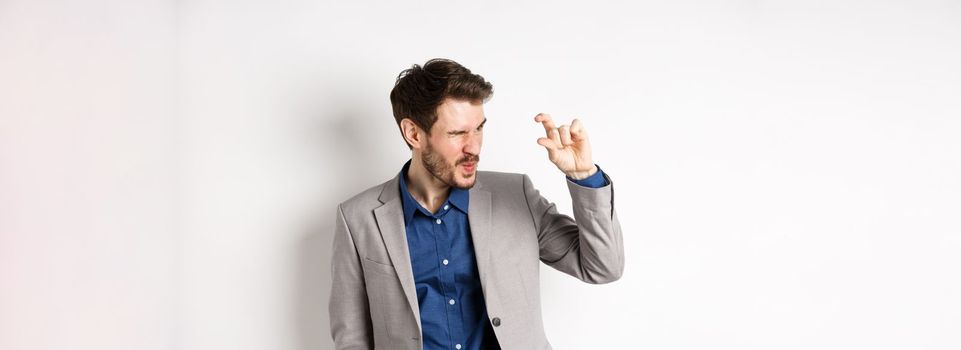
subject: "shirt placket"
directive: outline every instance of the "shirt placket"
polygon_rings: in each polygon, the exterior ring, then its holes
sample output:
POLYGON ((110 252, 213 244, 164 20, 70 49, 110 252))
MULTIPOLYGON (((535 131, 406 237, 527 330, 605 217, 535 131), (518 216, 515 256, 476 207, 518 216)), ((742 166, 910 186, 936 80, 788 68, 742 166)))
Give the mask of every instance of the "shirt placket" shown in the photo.
POLYGON ((447 303, 446 310, 449 333, 451 338, 450 349, 455 350, 460 349, 463 343, 462 316, 462 301, 457 299, 459 295, 455 281, 454 261, 457 257, 452 256, 452 246, 453 222, 449 222, 449 214, 450 204, 446 202, 434 217, 435 223, 433 231, 439 258, 439 275, 443 294, 447 303))

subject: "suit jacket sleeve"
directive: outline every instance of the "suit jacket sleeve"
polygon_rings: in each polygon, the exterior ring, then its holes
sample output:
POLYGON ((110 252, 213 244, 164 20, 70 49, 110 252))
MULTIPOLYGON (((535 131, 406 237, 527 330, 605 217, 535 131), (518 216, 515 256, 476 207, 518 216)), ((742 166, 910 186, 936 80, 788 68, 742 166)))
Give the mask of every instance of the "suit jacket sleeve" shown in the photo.
POLYGON ((332 287, 329 302, 329 310, 331 334, 335 345, 335 349, 373 349, 373 333, 363 269, 360 258, 351 233, 344 216, 342 207, 338 207, 332 247, 333 251, 331 265, 332 287))
POLYGON ((608 185, 598 188, 589 188, 567 181, 572 200, 574 218, 557 212, 555 204, 548 201, 533 186, 528 176, 524 175, 524 190, 527 202, 533 216, 538 236, 540 260, 552 267, 588 283, 599 284, 612 282, 622 277, 624 266, 624 255, 622 233, 613 204, 613 183, 605 173, 608 185))

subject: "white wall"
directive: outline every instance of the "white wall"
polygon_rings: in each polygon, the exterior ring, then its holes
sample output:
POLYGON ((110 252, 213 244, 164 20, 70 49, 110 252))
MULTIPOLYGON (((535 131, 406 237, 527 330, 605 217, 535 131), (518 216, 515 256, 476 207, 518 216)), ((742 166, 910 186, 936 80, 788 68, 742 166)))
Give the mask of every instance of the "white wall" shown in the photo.
POLYGON ((176 347, 176 276, 177 262, 178 148, 174 116, 175 60, 175 12, 170 1, 34 1, 0 0, 0 350, 65 349, 170 349, 176 347))
POLYGON ((288 1, 203 1, 131 4, 102 2, 77 8, 0 2, 1 63, 3 95, 17 98, 0 102, 0 195, 2 199, 0 254, 0 348, 62 348, 71 334, 79 348, 273 349, 330 349, 326 311, 330 230, 336 203, 395 174, 409 155, 394 126, 387 96, 398 71, 436 56, 456 59, 495 83, 495 98, 485 107, 489 120, 481 170, 527 172, 545 195, 570 212, 565 182, 535 142, 541 131, 532 116, 545 110, 561 120, 581 117, 592 136, 596 160, 613 178, 629 256, 626 274, 618 283, 592 287, 545 267, 543 281, 547 332, 555 348, 740 349, 953 349, 961 346, 961 220, 961 45, 961 5, 947 1, 648 2, 644 3, 473 2, 363 3, 288 1), (109 317, 96 312, 103 285, 119 300, 109 317), (67 45, 83 32, 106 42, 101 46, 67 45), (120 270, 129 279, 115 282, 108 277, 120 270), (75 118, 78 107, 97 117, 75 118), (64 46, 37 46, 41 38, 64 46), (51 341, 39 334, 67 334, 51 341), (67 89, 63 80, 86 89, 67 89))

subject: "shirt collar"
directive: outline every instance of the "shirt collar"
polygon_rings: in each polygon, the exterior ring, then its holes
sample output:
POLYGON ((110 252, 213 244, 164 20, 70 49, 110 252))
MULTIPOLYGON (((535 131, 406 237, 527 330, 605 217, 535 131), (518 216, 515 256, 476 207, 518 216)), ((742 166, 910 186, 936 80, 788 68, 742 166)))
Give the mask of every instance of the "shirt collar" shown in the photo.
MULTIPOLYGON (((434 215, 424 208, 413 198, 408 189, 406 175, 412 160, 408 160, 404 165, 400 173, 400 189, 403 207, 405 223, 409 223, 414 213, 419 210, 424 214, 428 216, 434 215)), ((469 194, 468 190, 456 188, 452 187, 449 195, 446 201, 464 213, 468 213, 469 194)))

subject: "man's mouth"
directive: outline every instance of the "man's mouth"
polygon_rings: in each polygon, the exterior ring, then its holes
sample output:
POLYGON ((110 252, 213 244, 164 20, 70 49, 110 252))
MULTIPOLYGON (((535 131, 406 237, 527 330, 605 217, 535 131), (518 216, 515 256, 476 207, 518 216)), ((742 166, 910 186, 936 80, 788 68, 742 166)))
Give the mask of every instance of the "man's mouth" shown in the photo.
POLYGON ((476 162, 468 162, 464 163, 461 163, 460 166, 464 168, 466 172, 472 172, 476 167, 476 162))

